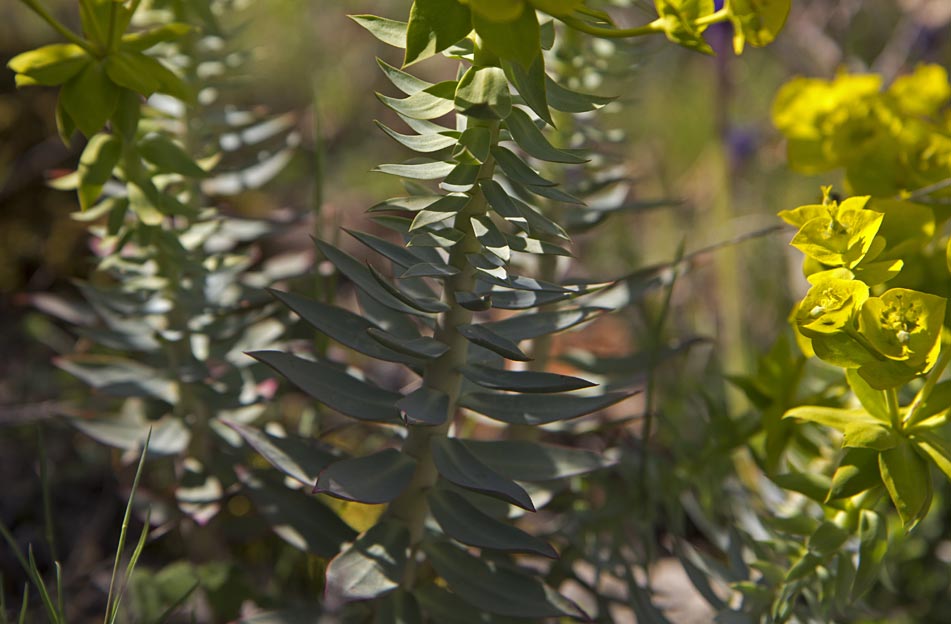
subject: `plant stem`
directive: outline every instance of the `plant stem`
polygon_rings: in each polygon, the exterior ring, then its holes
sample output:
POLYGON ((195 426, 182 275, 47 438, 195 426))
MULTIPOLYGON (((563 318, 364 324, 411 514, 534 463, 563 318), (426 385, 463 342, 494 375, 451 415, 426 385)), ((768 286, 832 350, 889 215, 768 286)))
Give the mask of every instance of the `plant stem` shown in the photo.
POLYGON ((626 38, 649 35, 664 32, 663 21, 660 19, 643 26, 632 28, 622 29, 598 27, 573 17, 567 16, 557 17, 570 27, 577 30, 593 36, 604 38, 626 38))
POLYGON ((885 395, 886 402, 888 409, 892 429, 897 432, 902 430, 902 423, 900 415, 900 408, 898 398, 897 390, 893 388, 890 388, 883 391, 885 395))
POLYGON ((903 422, 908 425, 912 425, 916 423, 916 417, 922 405, 927 401, 946 368, 951 361, 951 348, 945 347, 942 351, 937 362, 926 378, 925 382, 913 400, 908 409, 903 422))
POLYGON ((35 0, 20 0, 25 4, 62 36, 72 43, 80 47, 93 56, 99 56, 99 52, 85 40, 59 22, 43 7, 35 0))
POLYGON ((699 18, 692 23, 696 26, 707 26, 725 21, 729 19, 730 12, 727 8, 723 8, 715 12, 706 16, 699 18))
MULTIPOLYGON (((431 440, 447 436, 457 409, 461 377, 458 368, 466 363, 469 342, 456 330, 458 326, 471 322, 472 312, 458 304, 455 296, 456 292, 471 292, 475 284, 475 269, 469 264, 466 255, 482 251, 482 245, 472 229, 471 218, 483 215, 487 209, 487 201, 476 183, 471 199, 455 218, 455 228, 463 232, 464 236, 451 250, 448 262, 460 272, 446 280, 443 298, 450 308, 438 321, 433 337, 449 347, 445 354, 428 364, 424 369, 423 383, 426 387, 445 393, 450 398, 446 421, 440 426, 412 426, 401 450, 417 461, 413 478, 405 491, 390 504, 387 514, 404 522, 410 531, 411 547, 414 551, 422 539, 428 511, 427 493, 436 483, 438 475, 431 453, 431 440)), ((469 118, 467 127, 484 127, 490 131, 492 146, 498 142, 499 122, 469 118)), ((416 574, 415 558, 410 556, 402 583, 408 589, 414 585, 416 574)), ((491 156, 482 164, 479 179, 491 179, 495 168, 494 160, 491 156)))

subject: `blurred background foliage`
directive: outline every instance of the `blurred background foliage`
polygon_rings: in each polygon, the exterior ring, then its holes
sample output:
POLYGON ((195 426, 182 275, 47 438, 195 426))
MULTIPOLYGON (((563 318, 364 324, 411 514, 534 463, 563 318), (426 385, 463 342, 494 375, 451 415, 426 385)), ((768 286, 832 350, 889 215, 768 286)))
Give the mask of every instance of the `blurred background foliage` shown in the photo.
MULTIPOLYGON (((733 413, 745 409, 741 398, 722 388, 717 373, 748 373, 785 327, 790 306, 806 288, 796 259, 787 249, 788 232, 778 229, 777 211, 817 200, 820 184, 840 184, 840 172, 808 178, 787 169, 783 142, 769 123, 769 105, 779 86, 794 75, 830 78, 839 69, 880 72, 888 80, 924 61, 951 66, 951 3, 946 0, 795 0, 786 28, 772 46, 732 56, 729 29, 712 28, 708 36, 719 56, 707 57, 658 41, 592 45, 598 73, 578 67, 579 88, 620 97, 600 122, 624 139, 607 147, 634 182, 634 199, 675 198, 675 207, 612 216, 609 224, 576 237, 575 255, 586 261, 567 270, 580 276, 612 277, 673 260, 681 243, 689 253, 744 237, 743 242, 690 256, 690 269, 677 283, 665 332, 672 336, 712 337, 715 347, 699 346, 664 365, 659 396, 666 421, 655 444, 687 448, 706 393, 728 402, 733 413)), ((75 338, 35 307, 43 293, 74 294, 71 280, 86 277, 94 265, 83 225, 68 216, 76 209, 74 195, 49 188, 46 181, 74 167, 82 146, 64 147, 55 135, 53 89, 16 89, 6 62, 16 54, 56 39, 46 25, 15 2, 0 3, 0 157, 0 359, 0 516, 22 544, 44 542, 34 423, 52 419, 52 403, 82 397, 85 390, 50 364, 56 354, 72 351, 75 338)), ((348 19, 346 13, 371 13, 402 19, 409 3, 402 0, 270 0, 247 4, 252 16, 241 34, 254 56, 241 97, 244 105, 294 116, 302 141, 288 167, 266 186, 231 197, 225 213, 261 217, 281 211, 306 217, 293 231, 269 242, 274 251, 310 248, 309 235, 319 230, 330 240, 342 225, 368 226, 362 211, 399 190, 393 178, 368 172, 378 162, 399 162, 404 151, 372 125, 373 118, 387 122, 389 113, 370 93, 388 88, 371 59, 376 55, 397 66, 396 51, 381 45, 348 19)), ((47 451, 53 464, 53 506, 69 526, 59 526, 66 569, 107 574, 127 481, 120 479, 122 459, 65 426, 48 428, 47 451)), ((580 345, 603 356, 638 352, 651 337, 651 314, 630 314, 602 319, 556 343, 556 352, 580 345)), ((271 581, 286 595, 304 595, 320 573, 268 541, 240 546, 242 563, 276 572, 271 581)), ((187 553, 201 565, 188 571, 220 584, 222 601, 251 579, 227 574, 228 563, 210 564, 216 553, 187 553)), ((0 548, 0 568, 9 605, 19 593, 23 577, 11 555, 0 548)), ((156 570, 185 553, 186 544, 173 541, 147 553, 156 570)), ((647 2, 627 4, 616 14, 636 25, 652 14, 647 2)), ((72 1, 50 0, 46 3, 67 24, 78 22, 72 1)), ((136 585, 141 604, 160 603, 161 583, 136 585)), ((228 510, 231 537, 240 536, 241 501, 228 510)), ((922 586, 895 587, 912 601, 934 594, 922 586)), ((649 299, 647 313, 662 303, 649 299)))

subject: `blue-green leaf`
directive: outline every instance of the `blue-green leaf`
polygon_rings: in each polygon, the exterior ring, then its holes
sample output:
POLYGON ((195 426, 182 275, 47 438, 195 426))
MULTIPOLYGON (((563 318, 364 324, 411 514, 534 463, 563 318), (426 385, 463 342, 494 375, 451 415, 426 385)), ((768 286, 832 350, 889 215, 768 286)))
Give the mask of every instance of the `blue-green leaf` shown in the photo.
POLYGON ((545 80, 548 102, 553 109, 569 113, 581 113, 596 110, 617 98, 591 95, 573 91, 562 86, 546 75, 545 80))
POLYGON ((573 164, 581 164, 588 160, 569 152, 554 147, 525 112, 515 106, 504 122, 505 126, 510 132, 515 142, 529 155, 544 161, 573 164))
POLYGON ((502 66, 509 80, 529 107, 543 120, 550 125, 555 126, 548 104, 544 56, 539 52, 528 67, 524 68, 520 63, 514 63, 510 61, 503 61, 502 66))
POLYGON ((538 425, 559 421, 568 420, 598 411, 632 396, 634 393, 616 392, 596 396, 550 395, 518 395, 483 393, 470 393, 461 398, 460 405, 493 419, 511 424, 538 425))
POLYGON ((329 600, 338 601, 367 600, 376 598, 397 589, 401 585, 410 539, 408 530, 402 525, 393 521, 384 521, 375 525, 356 539, 353 543, 330 562, 326 574, 326 595, 329 600))
POLYGON ((410 356, 424 360, 436 359, 448 351, 449 347, 445 344, 434 338, 427 336, 421 336, 410 338, 394 335, 374 327, 366 329, 368 335, 375 341, 388 348, 410 356))
POLYGON ((367 456, 343 460, 331 464, 320 473, 314 492, 328 494, 337 498, 369 504, 381 504, 390 502, 399 496, 411 481, 416 465, 416 459, 391 448, 367 456))
POLYGON ((371 265, 368 266, 369 271, 378 284, 397 299, 412 308, 424 313, 438 313, 447 311, 449 308, 447 304, 429 294, 412 294, 405 292, 391 282, 371 265))
POLYGON ((407 95, 411 95, 432 86, 433 84, 394 67, 390 65, 378 58, 377 63, 389 81, 398 89, 407 95))
POLYGON ((475 456, 492 469, 509 478, 520 481, 537 482, 557 480, 585 474, 611 466, 614 462, 599 454, 584 450, 517 440, 494 440, 490 441, 466 440, 464 444, 475 456))
POLYGON ((471 14, 468 7, 454 0, 415 0, 412 6, 406 33, 406 48, 404 62, 404 67, 434 55, 448 48, 467 36, 472 30, 471 14))
POLYGON ((370 15, 351 15, 350 18, 368 31, 375 37, 384 43, 404 50, 406 46, 406 39, 407 23, 403 22, 370 15))
POLYGON ((531 393, 554 393, 570 391, 595 386, 593 382, 578 378, 554 373, 530 371, 514 371, 477 365, 463 367, 459 370, 466 378, 483 387, 495 390, 502 390, 531 393))
POLYGON ((412 365, 417 365, 421 363, 419 359, 385 347, 368 335, 368 329, 380 329, 364 317, 335 306, 328 305, 312 299, 308 299, 291 293, 269 290, 271 294, 300 316, 306 322, 329 337, 354 350, 377 359, 412 365))
POLYGON ((546 179, 532 169, 520 158, 514 153, 506 148, 499 146, 492 147, 492 153, 495 158, 498 165, 505 174, 511 181, 523 184, 530 187, 541 186, 553 186, 557 183, 546 179))
POLYGON ((328 363, 306 360, 279 351, 256 351, 248 354, 266 364, 288 379, 296 386, 322 403, 341 413, 363 421, 383 422, 397 424, 401 422, 395 403, 400 398, 399 394, 387 391, 371 385, 348 374, 341 369, 328 363))
POLYGON ((323 557, 332 557, 338 553, 342 544, 351 540, 356 536, 356 532, 340 519, 338 515, 314 497, 297 490, 290 490, 277 479, 267 479, 262 475, 238 471, 239 478, 252 502, 277 535, 299 550, 323 557))
POLYGON ((455 485, 500 499, 530 511, 536 510, 528 494, 515 482, 500 475, 484 464, 458 439, 435 437, 431 443, 433 461, 440 475, 455 485))
POLYGON ((421 315, 425 314, 403 303, 387 290, 383 288, 373 276, 367 267, 348 254, 329 244, 319 240, 315 240, 316 244, 320 250, 334 266, 357 286, 378 302, 392 309, 405 314, 421 315))
POLYGON ((291 435, 277 437, 255 428, 232 421, 221 419, 223 423, 237 432, 243 440, 282 473, 307 485, 313 485, 324 468, 340 458, 329 450, 320 448, 303 438, 291 435))
POLYGON ((429 133, 417 135, 407 135, 399 133, 391 129, 379 121, 375 121, 376 125, 386 134, 402 145, 413 151, 423 153, 435 152, 456 144, 457 140, 455 138, 436 133, 429 133))
POLYGON ((377 166, 374 170, 379 172, 411 179, 424 180, 431 180, 443 178, 453 171, 456 166, 454 163, 438 161, 427 161, 425 162, 415 162, 398 164, 388 163, 377 166))
POLYGON ((495 331, 486 324, 476 324, 474 325, 463 325, 456 328, 458 332, 471 342, 512 360, 519 361, 528 361, 532 359, 522 351, 515 342, 495 331))
POLYGON ((525 68, 529 68, 541 49, 540 31, 536 13, 531 7, 526 7, 513 21, 499 22, 484 17, 477 12, 472 14, 472 22, 475 29, 482 40, 482 44, 504 60, 516 62, 525 68))
POLYGON ((429 494, 428 499, 431 512, 445 533, 450 537, 469 546, 512 552, 530 553, 557 559, 558 554, 548 543, 525 532, 507 523, 486 515, 460 495, 448 490, 436 489, 429 494))
POLYGON ((389 97, 381 94, 376 94, 380 101, 387 107, 403 116, 419 120, 429 120, 438 118, 452 111, 454 107, 453 96, 456 85, 455 81, 448 81, 433 85, 402 99, 389 97))
POLYGON ((603 308, 595 307, 582 307, 550 312, 542 312, 513 316, 500 321, 495 321, 483 324, 485 328, 490 330, 496 334, 516 342, 556 333, 566 330, 599 317, 607 311, 603 308))
POLYGON ((435 585, 429 584, 413 591, 419 602, 434 621, 440 624, 527 624, 527 620, 510 618, 491 614, 476 608, 466 602, 452 593, 435 585))
POLYGON ((466 116, 484 119, 505 119, 512 110, 512 105, 508 82, 502 69, 497 67, 474 67, 469 68, 459 81, 454 96, 455 109, 466 116))
POLYGON ((571 617, 584 620, 589 620, 586 614, 576 605, 562 596, 535 577, 517 568, 500 563, 491 563, 472 556, 447 543, 424 543, 424 549, 437 572, 447 583, 453 591, 474 607, 501 615, 530 618, 539 621, 544 618, 571 617))
POLYGON ((449 417, 450 404, 449 397, 446 393, 428 387, 424 385, 399 400, 396 405, 403 413, 405 422, 410 425, 419 425, 436 426, 445 423, 449 417))

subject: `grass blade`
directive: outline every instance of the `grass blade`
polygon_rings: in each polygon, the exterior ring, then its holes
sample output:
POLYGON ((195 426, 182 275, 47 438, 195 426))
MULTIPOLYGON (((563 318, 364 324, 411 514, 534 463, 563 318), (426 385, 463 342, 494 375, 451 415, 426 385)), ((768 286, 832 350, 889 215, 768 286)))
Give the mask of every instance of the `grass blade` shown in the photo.
POLYGON ((137 543, 126 569, 125 576, 123 580, 122 586, 116 597, 116 603, 113 612, 112 622, 114 623, 119 611, 119 607, 127 585, 146 543, 150 527, 150 523, 151 507, 146 512, 145 522, 137 543))
POLYGON ((24 587, 22 604, 18 618, 18 624, 26 624, 26 615, 28 610, 29 594, 29 584, 25 582, 24 587))
POLYGON ((45 530, 45 536, 50 552, 50 556, 53 561, 58 561, 53 520, 49 479, 48 462, 45 441, 41 427, 37 427, 37 435, 38 441, 40 478, 44 516, 45 530))
POLYGON ((150 426, 135 475, 123 519, 110 583, 106 606, 106 611, 103 624, 113 624, 116 620, 118 609, 118 599, 114 605, 113 599, 118 571, 127 536, 129 523, 133 506, 134 497, 140 480, 148 450, 152 432, 150 426))
POLYGON ((28 549, 29 567, 29 573, 38 591, 51 623, 54 624, 61 624, 62 620, 43 581, 34 557, 32 546, 28 549))

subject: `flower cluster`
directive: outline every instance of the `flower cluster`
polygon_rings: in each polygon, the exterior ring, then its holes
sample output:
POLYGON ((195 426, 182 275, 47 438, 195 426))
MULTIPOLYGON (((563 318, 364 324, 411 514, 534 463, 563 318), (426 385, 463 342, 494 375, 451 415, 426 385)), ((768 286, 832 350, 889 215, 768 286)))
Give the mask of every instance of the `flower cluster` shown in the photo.
POLYGON ((806 256, 805 267, 811 287, 792 315, 792 320, 805 348, 821 359, 845 368, 855 368, 870 386, 879 389, 894 388, 931 369, 937 359, 947 300, 938 296, 905 288, 891 288, 873 297, 873 290, 882 290, 881 284, 897 275, 904 263, 894 256, 883 226, 887 214, 869 208, 870 197, 852 197, 840 202, 831 199, 827 188, 822 204, 808 205, 780 213, 781 219, 800 228, 791 243, 806 256))
POLYGON ((913 73, 898 78, 884 91, 881 76, 872 74, 840 74, 832 80, 797 78, 784 85, 774 101, 772 113, 774 124, 786 136, 789 163, 793 168, 810 174, 844 167, 850 192, 879 196, 890 196, 926 187, 951 176, 951 117, 946 113, 951 91, 946 70, 936 65, 920 65, 913 73))

